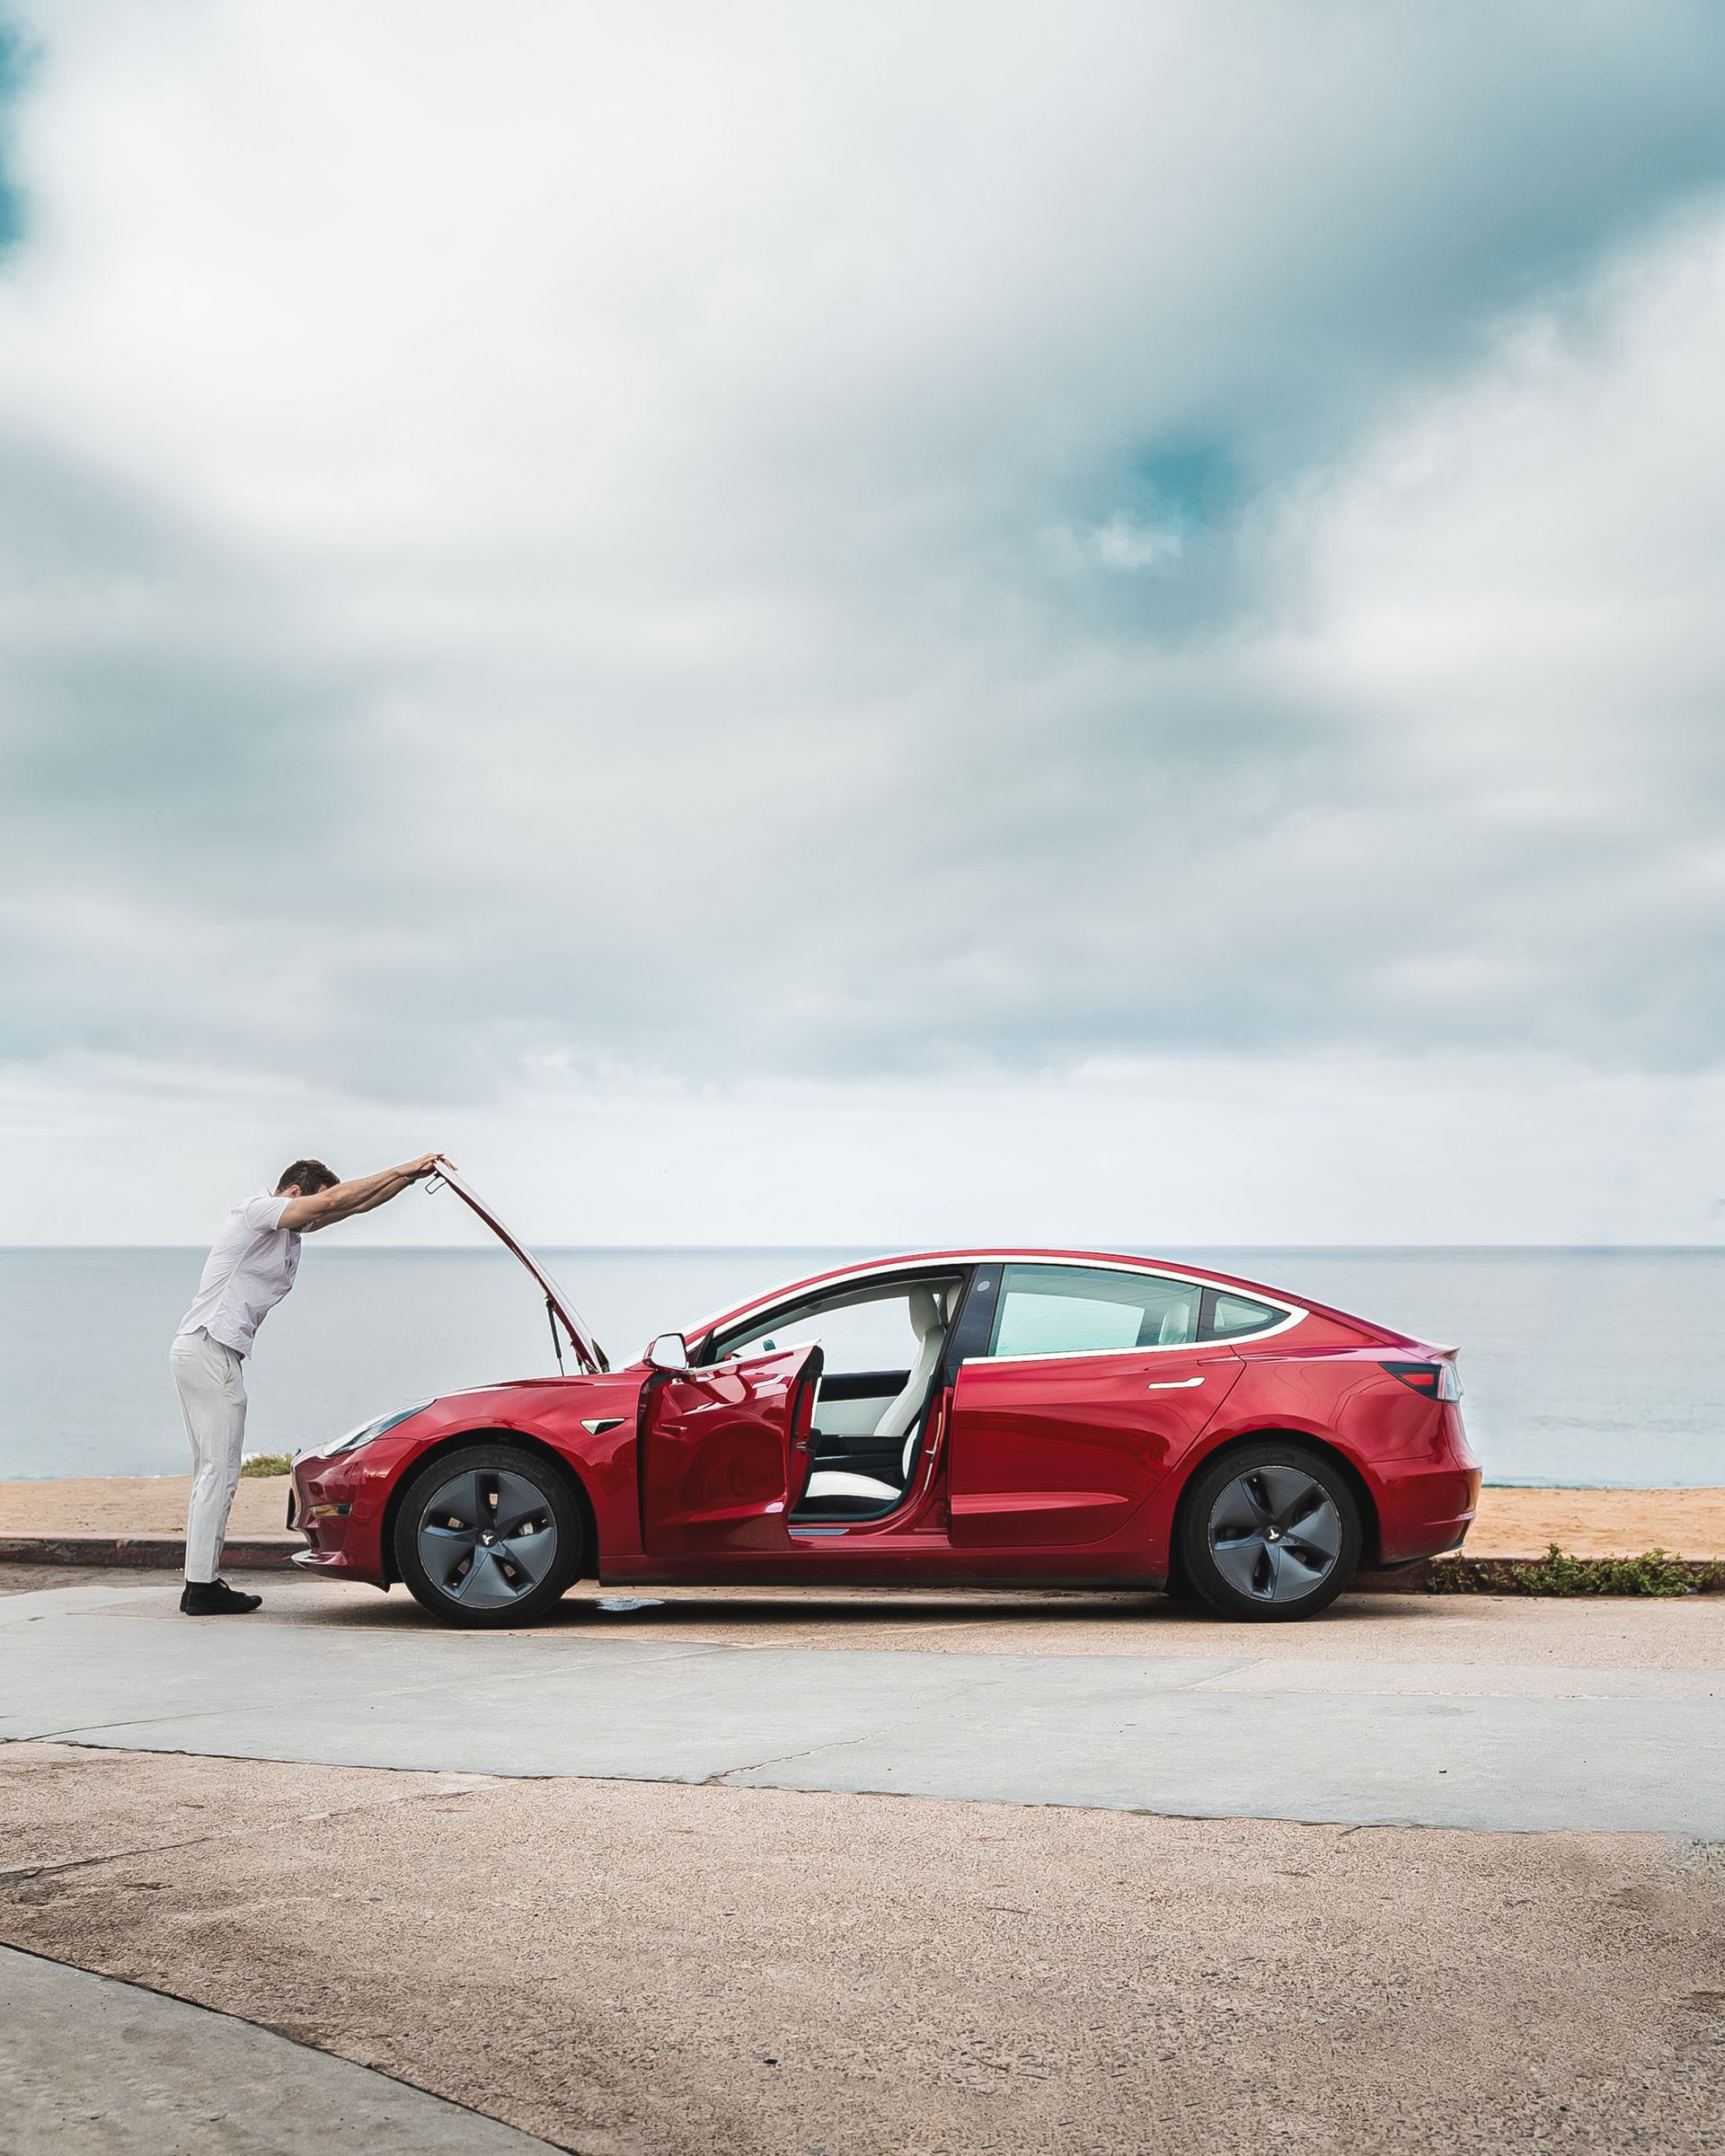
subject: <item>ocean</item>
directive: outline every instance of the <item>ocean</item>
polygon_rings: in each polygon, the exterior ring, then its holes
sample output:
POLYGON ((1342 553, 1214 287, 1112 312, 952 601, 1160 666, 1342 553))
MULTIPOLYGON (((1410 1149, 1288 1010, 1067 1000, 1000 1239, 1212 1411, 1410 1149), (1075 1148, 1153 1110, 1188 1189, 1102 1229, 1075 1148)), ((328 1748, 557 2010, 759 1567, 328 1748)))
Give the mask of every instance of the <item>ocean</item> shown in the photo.
MULTIPOLYGON (((1467 1427, 1491 1482, 1657 1487, 1725 1485, 1725 1250, 1389 1249, 1163 1250, 1155 1255, 1216 1267, 1370 1317, 1426 1340, 1459 1344, 1467 1427)), ((500 1250, 344 1250, 308 1244, 295 1291, 262 1326, 249 1376, 248 1451, 290 1451, 385 1411, 448 1390, 555 1369, 544 1308, 524 1272, 500 1250)), ((0 1479, 187 1472, 187 1445, 166 1365, 169 1339, 195 1287, 204 1252, 190 1249, 0 1250, 0 1479)), ((657 1331, 682 1327, 774 1286, 871 1253, 858 1250, 571 1250, 542 1253, 617 1364, 631 1359, 657 1331)))

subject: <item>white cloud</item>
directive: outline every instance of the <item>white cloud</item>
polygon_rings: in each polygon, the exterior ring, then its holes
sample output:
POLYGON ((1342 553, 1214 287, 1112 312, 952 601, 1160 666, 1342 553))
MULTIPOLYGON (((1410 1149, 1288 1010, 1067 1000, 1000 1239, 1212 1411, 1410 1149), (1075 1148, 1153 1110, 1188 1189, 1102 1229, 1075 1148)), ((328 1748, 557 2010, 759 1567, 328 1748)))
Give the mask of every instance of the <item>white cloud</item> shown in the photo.
POLYGON ((1184 535, 1177 529, 1116 513, 1103 523, 1078 529, 1065 526, 1056 526, 1047 536, 1056 557, 1062 564, 1076 570, 1096 567, 1128 573, 1166 566, 1180 560, 1185 550, 1184 535))

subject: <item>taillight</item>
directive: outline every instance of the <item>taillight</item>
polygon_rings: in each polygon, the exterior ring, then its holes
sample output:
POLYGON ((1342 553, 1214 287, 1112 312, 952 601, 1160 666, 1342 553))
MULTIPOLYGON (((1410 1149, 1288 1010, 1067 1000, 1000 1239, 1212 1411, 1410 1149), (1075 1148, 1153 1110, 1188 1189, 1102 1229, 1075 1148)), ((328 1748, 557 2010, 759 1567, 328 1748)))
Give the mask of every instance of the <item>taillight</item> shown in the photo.
POLYGON ((1454 1402, 1463 1396, 1457 1370, 1453 1360, 1446 1358, 1439 1361, 1384 1361, 1379 1366, 1411 1389, 1429 1398, 1454 1402))

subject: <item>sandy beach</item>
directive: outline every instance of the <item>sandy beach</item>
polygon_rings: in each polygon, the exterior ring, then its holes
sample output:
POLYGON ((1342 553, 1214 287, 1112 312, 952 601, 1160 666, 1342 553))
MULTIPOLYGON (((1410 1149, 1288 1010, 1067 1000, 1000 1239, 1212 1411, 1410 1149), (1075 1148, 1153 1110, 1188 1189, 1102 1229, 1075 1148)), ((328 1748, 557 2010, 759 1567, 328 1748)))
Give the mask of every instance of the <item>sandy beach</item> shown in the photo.
MULTIPOLYGON (((1474 1557, 1540 1555, 1552 1542, 1577 1556, 1636 1555, 1656 1547, 1692 1560, 1725 1560, 1725 1487, 1681 1489, 1486 1489, 1465 1549, 1474 1557)), ((0 1533, 171 1535, 183 1532, 190 1487, 188 1477, 0 1481, 0 1533)), ((288 1485, 287 1477, 242 1479, 230 1523, 230 1534, 248 1537, 284 1533, 288 1485)))
POLYGON ((1478 1515, 1464 1547, 1471 1557, 1541 1555, 1552 1542, 1567 1553, 1578 1556, 1637 1555, 1658 1546, 1671 1554, 1698 1560, 1725 1559, 1725 1487, 1661 1490, 1620 1489, 1488 1489, 1482 1492, 1478 1515))
MULTIPOLYGON (((147 1536, 184 1535, 190 1486, 190 1476, 92 1478, 0 1482, 0 1534, 66 1534, 147 1536)), ((289 1481, 285 1476, 241 1479, 229 1523, 229 1535, 237 1538, 284 1533, 289 1481)))

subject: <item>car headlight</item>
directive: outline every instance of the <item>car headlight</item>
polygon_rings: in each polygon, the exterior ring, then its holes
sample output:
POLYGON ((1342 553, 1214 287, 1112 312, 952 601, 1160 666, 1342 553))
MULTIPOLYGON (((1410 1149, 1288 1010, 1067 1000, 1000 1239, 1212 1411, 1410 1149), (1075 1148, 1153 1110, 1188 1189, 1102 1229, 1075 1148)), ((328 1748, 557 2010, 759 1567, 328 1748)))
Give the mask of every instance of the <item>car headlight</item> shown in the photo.
POLYGON ((334 1444, 319 1449, 323 1457, 331 1457, 349 1452, 373 1440, 431 1404, 431 1401, 425 1401, 367 1421, 344 1436, 334 1444))

